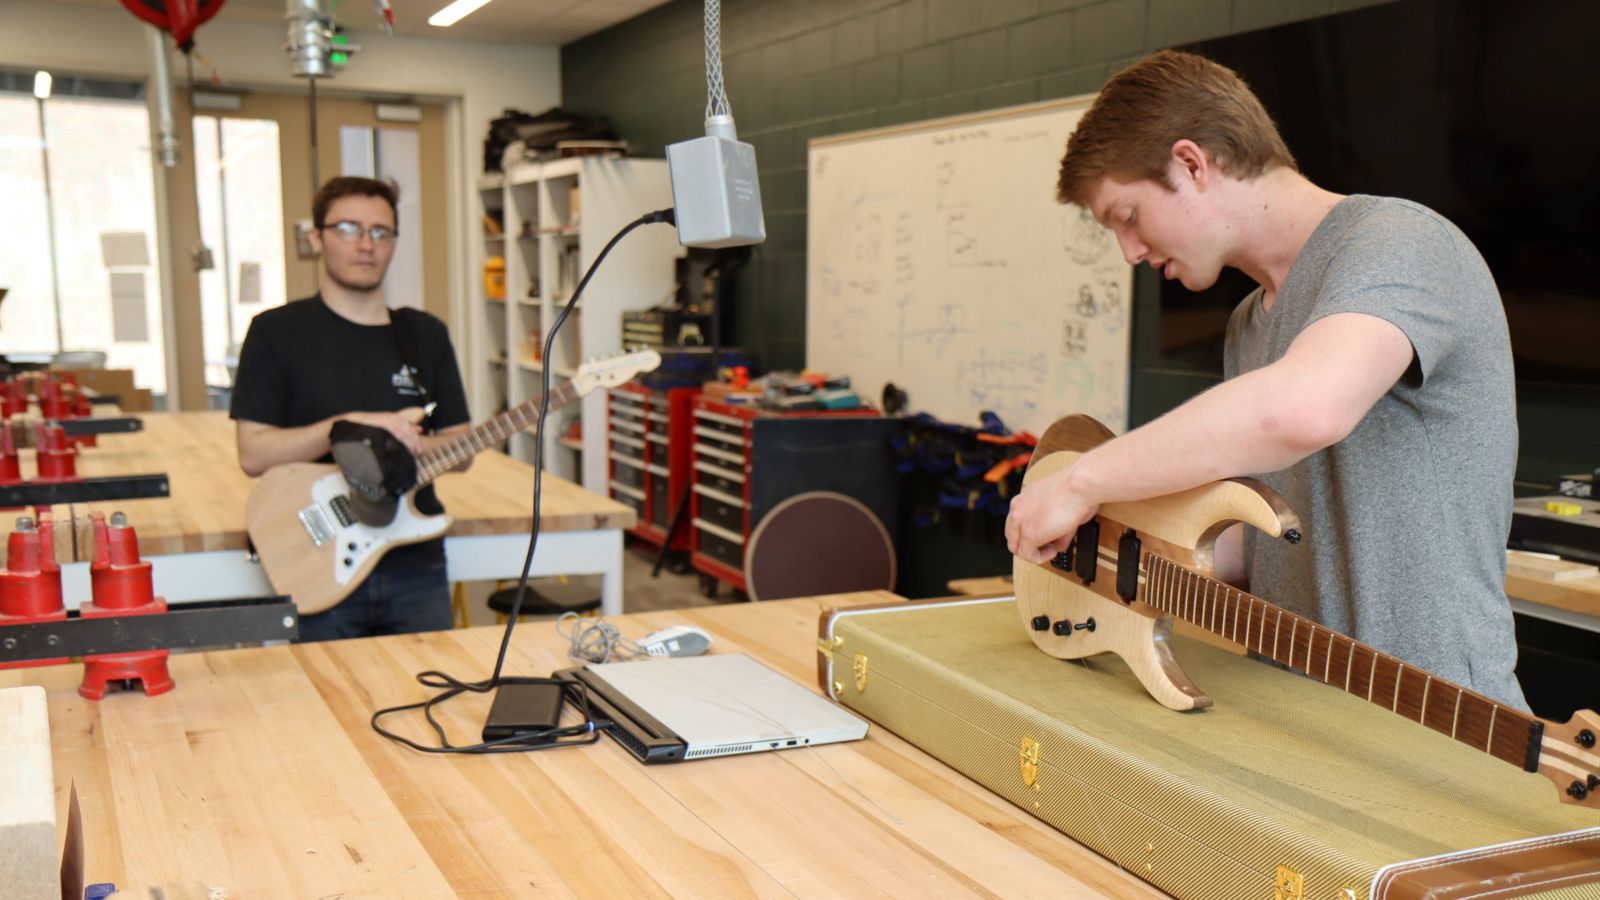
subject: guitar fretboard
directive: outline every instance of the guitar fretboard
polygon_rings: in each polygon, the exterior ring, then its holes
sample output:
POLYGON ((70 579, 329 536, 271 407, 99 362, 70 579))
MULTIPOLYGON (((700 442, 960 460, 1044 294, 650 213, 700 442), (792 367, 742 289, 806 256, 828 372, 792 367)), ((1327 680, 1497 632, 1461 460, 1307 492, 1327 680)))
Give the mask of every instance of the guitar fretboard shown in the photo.
MULTIPOLYGON (((425 485, 469 459, 508 440, 510 436, 535 426, 541 398, 534 398, 495 416, 448 443, 420 454, 416 458, 418 471, 417 486, 425 485)), ((578 399, 578 394, 570 381, 553 388, 549 405, 552 411, 565 406, 578 399)))
POLYGON ((1151 605, 1304 674, 1346 691, 1527 771, 1536 771, 1543 721, 1521 711, 1500 704, 1254 596, 1204 576, 1153 553, 1145 556, 1145 591, 1141 599, 1151 605))

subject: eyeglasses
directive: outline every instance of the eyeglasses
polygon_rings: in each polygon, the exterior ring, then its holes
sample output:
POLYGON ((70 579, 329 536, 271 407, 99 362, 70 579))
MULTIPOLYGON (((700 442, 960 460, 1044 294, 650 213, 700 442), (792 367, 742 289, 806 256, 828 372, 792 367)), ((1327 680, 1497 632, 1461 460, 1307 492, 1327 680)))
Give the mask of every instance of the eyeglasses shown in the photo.
MULTIPOLYGON (((346 220, 326 224, 322 230, 332 232, 341 239, 348 242, 358 242, 363 234, 363 228, 360 223, 346 220)), ((397 233, 395 229, 382 225, 374 225, 365 229, 365 234, 375 243, 389 243, 395 240, 397 233)))

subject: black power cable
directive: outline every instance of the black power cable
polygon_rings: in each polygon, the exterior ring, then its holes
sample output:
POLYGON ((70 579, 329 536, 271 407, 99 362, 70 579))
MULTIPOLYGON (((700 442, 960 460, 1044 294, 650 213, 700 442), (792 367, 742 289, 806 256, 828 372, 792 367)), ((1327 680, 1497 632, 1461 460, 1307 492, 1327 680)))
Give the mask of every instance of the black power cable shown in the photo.
MULTIPOLYGON (((551 364, 542 369, 541 384, 542 395, 535 430, 533 513, 529 541, 517 587, 491 676, 484 681, 467 682, 433 669, 416 674, 420 684, 442 691, 423 701, 377 710, 369 721, 374 732, 419 752, 477 754, 532 751, 554 747, 594 743, 609 722, 593 718, 585 686, 547 678, 501 677, 512 633, 519 616, 540 531, 540 512, 545 423, 549 405, 551 364), (434 707, 465 692, 486 693, 508 684, 558 684, 583 713, 583 724, 529 732, 469 745, 453 745, 433 713, 434 707), (438 746, 423 745, 385 729, 379 721, 387 715, 420 708, 440 742, 438 746)), ((637 227, 657 223, 675 224, 674 210, 670 208, 648 213, 624 226, 602 249, 579 282, 569 302, 553 324, 545 341, 542 359, 551 360, 555 336, 578 303, 585 288, 612 248, 637 227)))

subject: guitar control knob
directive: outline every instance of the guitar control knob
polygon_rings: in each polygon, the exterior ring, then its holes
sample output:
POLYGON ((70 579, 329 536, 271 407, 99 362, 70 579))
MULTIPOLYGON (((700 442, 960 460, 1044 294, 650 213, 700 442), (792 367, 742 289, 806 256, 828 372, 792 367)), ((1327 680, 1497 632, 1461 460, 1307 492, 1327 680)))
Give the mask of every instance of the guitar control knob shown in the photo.
POLYGON ((1575 780, 1569 787, 1566 792, 1575 799, 1581 801, 1587 797, 1589 790, 1583 782, 1575 780))
POLYGON ((1073 559, 1071 547, 1068 549, 1057 554, 1050 560, 1050 565, 1064 571, 1071 571, 1073 566, 1073 559))
POLYGON ((1073 631, 1073 624, 1070 620, 1064 619, 1054 623, 1052 630, 1055 635, 1060 636, 1070 636, 1073 631))
POLYGON ((1091 617, 1085 622, 1073 626, 1074 630, 1086 630, 1092 633, 1096 630, 1096 621, 1091 617))
POLYGON ((1044 631, 1049 629, 1050 625, 1050 621, 1047 616, 1040 615, 1035 617, 1031 620, 1031 626, 1034 631, 1044 631))
POLYGON ((353 563, 353 558, 349 557, 345 557, 343 560, 343 565, 346 567, 350 567, 353 563))
POLYGON ((1596 736, 1590 729, 1583 729, 1577 734, 1575 739, 1577 744, 1587 749, 1591 749, 1595 747, 1596 743, 1596 736))
POLYGON ((351 542, 347 544, 347 548, 350 552, 354 552, 357 548, 356 542, 351 542))

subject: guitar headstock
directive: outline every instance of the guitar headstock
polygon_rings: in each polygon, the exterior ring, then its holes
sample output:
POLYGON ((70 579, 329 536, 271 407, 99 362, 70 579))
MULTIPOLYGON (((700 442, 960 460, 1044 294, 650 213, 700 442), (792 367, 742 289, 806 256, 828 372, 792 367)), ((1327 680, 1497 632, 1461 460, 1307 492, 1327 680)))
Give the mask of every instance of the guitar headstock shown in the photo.
POLYGON ((1576 712, 1564 725, 1546 721, 1539 755, 1538 772, 1552 781, 1561 793, 1561 800, 1600 812, 1600 714, 1586 710, 1576 712))
POLYGON ((580 366, 571 378, 571 383, 575 391, 581 395, 597 388, 610 388, 623 384, 639 374, 653 370, 661 364, 661 357, 656 350, 638 350, 588 362, 580 366))

